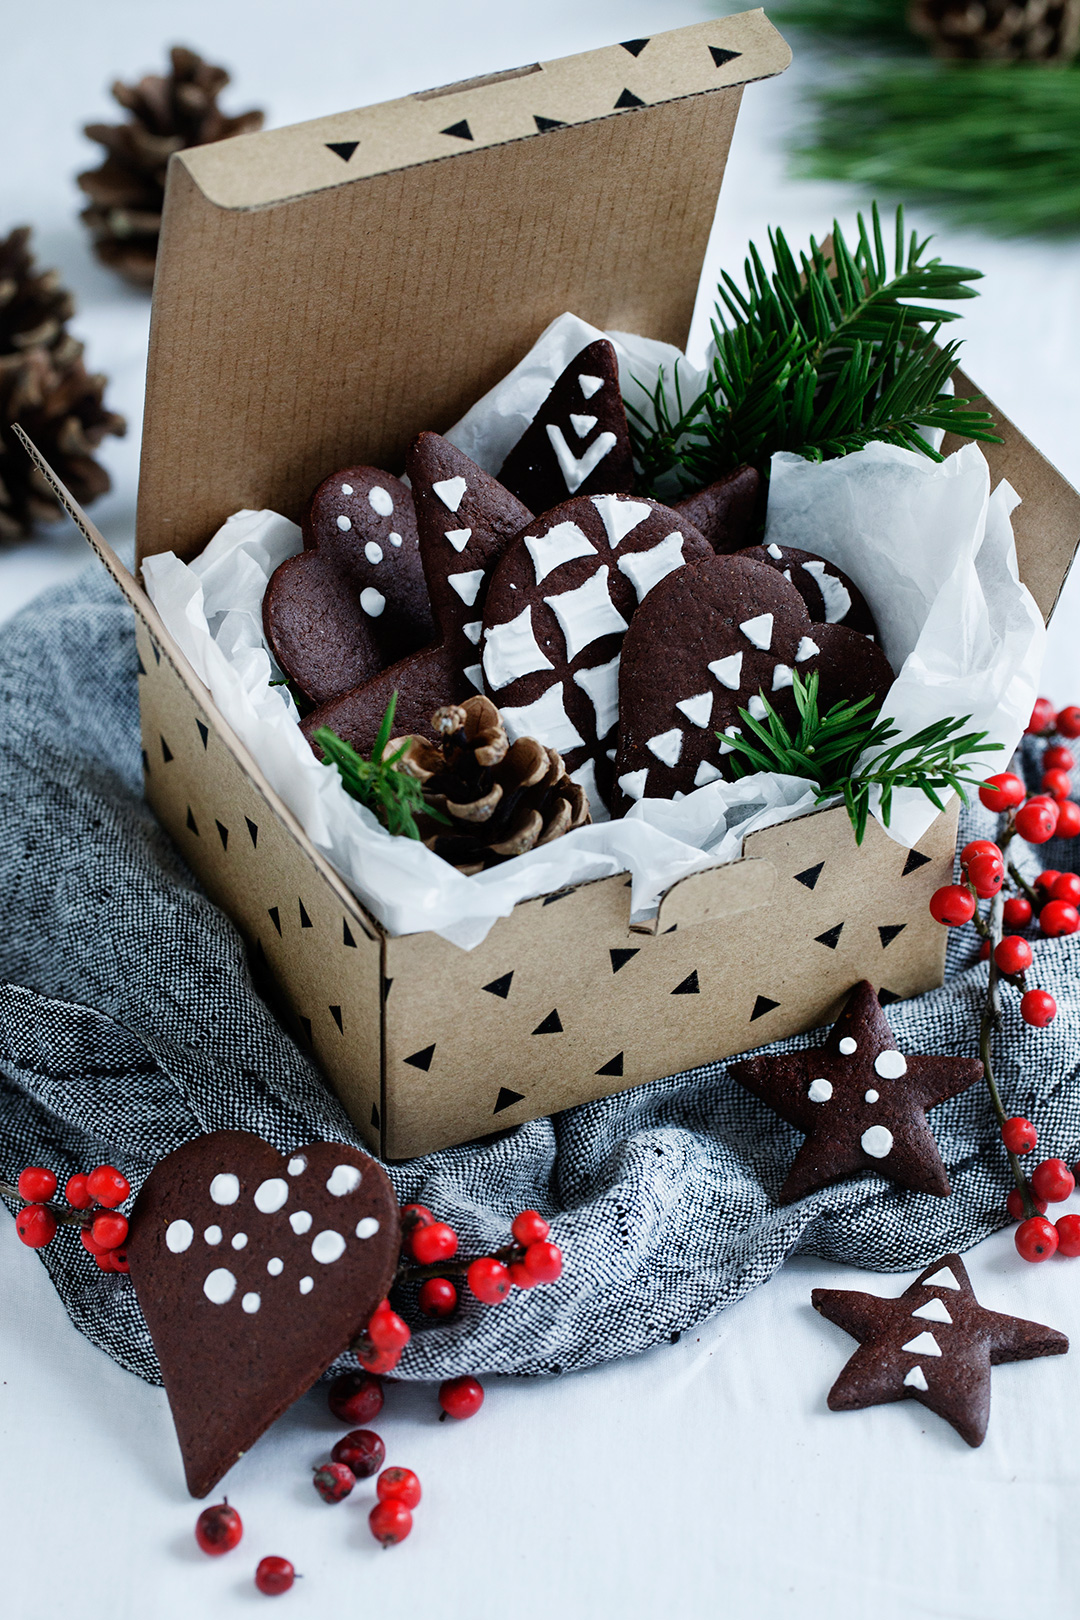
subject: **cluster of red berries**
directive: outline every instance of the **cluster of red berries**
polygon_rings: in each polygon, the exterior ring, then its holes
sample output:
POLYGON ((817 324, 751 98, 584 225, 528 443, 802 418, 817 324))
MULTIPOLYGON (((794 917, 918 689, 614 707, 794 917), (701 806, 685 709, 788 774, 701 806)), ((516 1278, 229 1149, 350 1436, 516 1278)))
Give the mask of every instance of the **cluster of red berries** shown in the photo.
MULTIPOLYGON (((226 1500, 202 1511, 196 1523, 195 1534, 197 1544, 203 1552, 211 1556, 220 1556, 234 1549, 242 1539, 243 1527, 240 1515, 226 1500)), ((256 1569, 254 1579, 257 1589, 265 1595, 279 1595, 289 1590, 297 1577, 294 1567, 289 1560, 276 1556, 268 1556, 261 1559, 256 1569)))
MULTIPOLYGON (((1016 1249, 1024 1259, 1033 1262, 1041 1262, 1057 1252, 1066 1257, 1080 1257, 1080 1214, 1072 1213, 1062 1216, 1055 1222, 1045 1218, 1048 1204, 1064 1202, 1074 1192, 1080 1165, 1071 1170, 1061 1158, 1050 1158, 1038 1164, 1027 1179, 1024 1188, 1016 1187, 1008 1194, 1007 1207, 1011 1216, 1020 1223, 1015 1234, 1016 1249), (1029 1207, 1038 1211, 1034 1216, 1026 1214, 1029 1207)), ((1001 1132, 1006 1149, 1018 1157, 1026 1156, 1037 1146, 1037 1134, 1033 1125, 1026 1118, 1014 1117, 1004 1121, 1001 1132)))
MULTIPOLYGON (((549 1225, 536 1211, 526 1210, 517 1215, 511 1226, 513 1242, 495 1254, 476 1258, 464 1268, 466 1285, 475 1298, 486 1304, 497 1304, 508 1296, 512 1287, 524 1289, 557 1281, 562 1271, 562 1252, 549 1238, 549 1225)), ((419 1266, 436 1268, 448 1265, 457 1256, 458 1236, 449 1224, 436 1220, 430 1210, 418 1203, 405 1206, 401 1214, 407 1251, 419 1266)), ((429 1277, 422 1283, 417 1301, 423 1314, 437 1318, 451 1315, 458 1303, 458 1290, 447 1277, 429 1277)))
POLYGON ((420 1502, 422 1493, 418 1476, 410 1469, 396 1466, 379 1470, 385 1457, 385 1444, 373 1430, 353 1430, 334 1446, 330 1461, 313 1470, 313 1484, 326 1503, 338 1503, 350 1495, 358 1480, 378 1472, 376 1483, 377 1500, 367 1517, 373 1537, 385 1548, 402 1542, 412 1530, 412 1512, 420 1502))
POLYGON ((32 1248, 43 1248, 51 1242, 61 1224, 76 1224, 80 1226, 81 1241, 102 1271, 127 1272, 129 1268, 124 1248, 128 1233, 128 1220, 117 1209, 132 1193, 128 1180, 113 1166, 101 1165, 87 1173, 74 1174, 66 1183, 67 1208, 52 1203, 58 1187, 58 1178, 49 1168, 38 1166, 27 1167, 19 1174, 16 1194, 25 1201, 16 1219, 16 1230, 21 1242, 32 1248))

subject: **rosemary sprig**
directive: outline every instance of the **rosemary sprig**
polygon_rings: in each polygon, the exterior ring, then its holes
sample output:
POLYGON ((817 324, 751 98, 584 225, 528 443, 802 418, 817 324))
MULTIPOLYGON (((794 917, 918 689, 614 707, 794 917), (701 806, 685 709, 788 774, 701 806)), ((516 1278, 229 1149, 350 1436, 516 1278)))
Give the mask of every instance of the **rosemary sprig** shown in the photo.
POLYGON ((408 773, 395 767, 407 748, 405 743, 388 757, 384 755, 392 733, 398 693, 394 692, 383 716, 370 760, 366 759, 328 727, 317 728, 312 739, 322 751, 325 764, 338 770, 345 791, 372 811, 391 834, 419 840, 421 835, 415 819, 419 813, 443 823, 447 818, 424 800, 420 782, 408 773))
POLYGON ((978 786, 983 778, 972 774, 969 763, 975 755, 1000 750, 1001 744, 986 742, 987 732, 961 732, 970 717, 944 719, 922 729, 908 740, 883 747, 900 733, 888 720, 879 720, 880 706, 873 697, 835 704, 822 715, 818 703, 819 672, 813 671, 806 679, 794 671, 793 692, 799 719, 794 734, 764 695, 765 719, 759 722, 745 709, 740 709, 743 734, 722 736, 739 758, 731 762, 739 777, 759 770, 803 777, 818 783, 817 803, 842 794, 859 845, 864 839, 873 788, 879 790, 882 822, 889 826, 894 792, 901 788, 918 788, 940 811, 945 808, 940 794, 952 789, 967 803, 967 788, 978 786))

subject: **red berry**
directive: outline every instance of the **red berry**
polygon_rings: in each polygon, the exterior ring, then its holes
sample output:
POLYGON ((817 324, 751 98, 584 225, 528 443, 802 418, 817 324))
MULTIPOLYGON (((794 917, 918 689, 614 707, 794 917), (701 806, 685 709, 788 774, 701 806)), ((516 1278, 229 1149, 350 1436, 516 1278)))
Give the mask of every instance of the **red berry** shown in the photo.
POLYGON ((1070 799, 1059 804, 1059 817, 1055 833, 1059 839, 1073 838, 1080 834, 1080 805, 1070 799))
POLYGON ((1039 926, 1042 932, 1049 937, 1058 937, 1075 933, 1080 927, 1080 910, 1075 906, 1064 901, 1055 899, 1049 901, 1042 908, 1039 918, 1039 926))
POLYGON ((421 1500, 421 1486, 417 1475, 411 1469, 399 1467, 391 1467, 380 1474, 376 1484, 377 1495, 380 1502, 395 1501, 402 1502, 410 1510, 415 1508, 421 1500))
MULTIPOLYGON (((1025 729, 1028 734, 1038 734, 1048 730, 1055 720, 1054 710, 1051 701, 1044 697, 1039 697, 1036 701, 1029 722, 1025 729)), ((1067 731, 1063 735, 1070 735, 1067 731)))
POLYGON ((1045 843, 1053 836, 1058 818, 1046 804, 1029 801, 1016 812, 1015 822, 1017 831, 1025 841, 1035 844, 1045 843))
POLYGON ((357 1479, 367 1478, 377 1473, 385 1461, 385 1446, 380 1436, 373 1431, 365 1429, 358 1429, 350 1432, 335 1444, 331 1454, 332 1460, 349 1468, 357 1479))
POLYGON ((1029 943, 1020 936, 1011 935, 1003 938, 994 950, 994 959, 1001 972, 1008 974, 1021 974, 1032 965, 1033 952, 1029 943))
POLYGON ((1004 864, 1000 855, 978 854, 967 863, 967 875, 979 898, 992 898, 1000 889, 1004 881, 1005 871, 1004 864))
POLYGON ((1019 1156, 1025 1155, 1034 1149, 1037 1144, 1037 1134, 1031 1122, 1019 1115, 1006 1120, 1000 1131, 1006 1150, 1019 1156))
POLYGON ((929 903, 930 912, 936 921, 947 926, 961 926, 971 920, 976 908, 975 898, 966 887, 959 885, 951 885, 938 889, 932 896, 929 903))
POLYGON ((196 1521, 195 1538, 201 1550, 211 1556, 219 1556, 231 1550, 240 1542, 243 1532, 242 1521, 237 1511, 226 1500, 203 1510, 196 1521))
POLYGON ((258 1590, 265 1595, 279 1595, 285 1593, 292 1587, 295 1577, 294 1565, 286 1559, 275 1556, 268 1556, 260 1560, 255 1573, 255 1584, 258 1590))
POLYGON ((515 1241, 523 1246, 546 1239, 550 1230, 549 1224, 535 1210, 527 1210, 522 1212, 514 1219, 511 1229, 515 1241))
POLYGON ((1060 1217, 1055 1224, 1059 1239, 1058 1252, 1065 1257, 1080 1257, 1080 1214, 1071 1213, 1060 1217))
POLYGON ((77 1173, 68 1180, 65 1190, 65 1195, 68 1203, 73 1209, 84 1210, 90 1207, 94 1201, 87 1188, 87 1175, 83 1173, 77 1173))
POLYGON ((1057 869, 1046 869, 1038 874, 1034 880, 1033 887, 1041 894, 1044 899, 1049 897, 1054 883, 1061 874, 1057 869))
POLYGON ((91 1229, 94 1240, 100 1250, 114 1250, 119 1248, 125 1243, 128 1233, 128 1221, 123 1215, 108 1213, 97 1216, 94 1220, 91 1229))
POLYGON ((384 1302, 385 1308, 380 1307, 373 1315, 368 1324, 367 1331, 369 1338, 379 1351, 401 1351, 411 1338, 411 1331, 403 1319, 384 1302))
POLYGON ((983 939, 980 944, 978 954, 978 960, 983 961, 988 959, 991 953, 991 941, 983 939))
POLYGON ((410 1246, 414 1258, 421 1265, 439 1264, 448 1261, 457 1253, 458 1237, 452 1228, 444 1222, 434 1222, 429 1225, 417 1228, 410 1236, 410 1246))
POLYGON ((484 1303, 493 1305, 502 1301, 510 1292, 512 1285, 510 1274, 505 1265, 492 1256, 475 1259, 468 1268, 466 1281, 470 1290, 477 1299, 484 1303))
POLYGON ((960 854, 961 865, 965 865, 974 857, 983 854, 995 855, 1000 861, 1003 857, 1001 849, 996 843, 987 839, 975 839, 966 844, 960 854))
POLYGON ((400 1350, 382 1350, 368 1342, 361 1341, 355 1352, 360 1365, 370 1374, 381 1376, 390 1373, 398 1364, 401 1354, 400 1350))
POLYGON ((340 1375, 332 1381, 328 1393, 328 1404, 333 1415, 346 1424, 361 1426, 365 1425, 378 1415, 383 1405, 383 1388, 379 1379, 364 1371, 350 1371, 340 1375))
POLYGON ((16 1229, 18 1237, 25 1245, 36 1249, 45 1247, 55 1236, 57 1229, 57 1222, 51 1211, 41 1204, 28 1204, 20 1211, 16 1218, 16 1229))
POLYGON ((353 1489, 357 1479, 350 1467, 339 1461, 332 1461, 313 1470, 313 1484, 323 1500, 329 1503, 336 1503, 347 1497, 353 1489))
POLYGON ((95 1258, 111 1252, 103 1249, 96 1242, 89 1227, 80 1227, 80 1239, 85 1249, 95 1258))
POLYGON ((1031 1184, 1036 1196, 1048 1203, 1062 1202, 1071 1196, 1075 1188, 1075 1178, 1066 1163, 1061 1158, 1051 1158, 1039 1164, 1031 1174, 1031 1184))
POLYGON ((1080 906, 1080 875, 1070 872, 1058 874, 1050 888, 1050 895, 1052 899, 1066 902, 1074 906, 1080 906))
POLYGON ((430 1278, 423 1283, 419 1291, 418 1304, 422 1313, 430 1317, 446 1317, 453 1313, 458 1303, 458 1291, 454 1284, 447 1279, 441 1278, 430 1278))
POLYGON ((406 1239, 411 1232, 419 1227, 428 1226, 434 1223, 435 1217, 427 1207, 416 1203, 412 1203, 402 1207, 400 1217, 401 1230, 406 1239))
POLYGON ((1055 722, 1055 728, 1060 735, 1070 739, 1080 738, 1080 706, 1070 705, 1058 712, 1055 722))
POLYGON ((479 1411, 484 1401, 484 1390, 478 1380, 471 1376, 465 1375, 444 1381, 439 1387, 438 1400, 443 1412, 453 1419, 463 1420, 469 1418, 479 1411))
POLYGON ((1056 1000, 1050 993, 1040 989, 1030 989, 1021 996, 1020 1006, 1021 1016, 1026 1023, 1034 1027, 1045 1027, 1056 1018, 1057 1010, 1056 1000))
POLYGON ((1071 781, 1068 772, 1059 770, 1049 769, 1042 774, 1041 785, 1043 791, 1048 793, 1058 801, 1069 800, 1071 793, 1071 781))
MULTIPOLYGON (((1023 1198, 1018 1188, 1013 1188, 1008 1195, 1006 1201, 1007 1210, 1014 1220, 1023 1221, 1026 1213, 1023 1198)), ((1040 1214, 1046 1214, 1047 1204, 1031 1195, 1034 1206, 1040 1214)))
POLYGON ((371 1511, 368 1520, 373 1536, 385 1548, 400 1543, 408 1536, 412 1528, 412 1513, 404 1502, 394 1499, 385 1501, 379 1501, 371 1511))
POLYGON ((126 1263, 121 1265, 119 1256, 124 1252, 120 1250, 110 1250, 100 1253, 95 1253, 93 1257, 99 1270, 108 1273, 115 1273, 130 1270, 126 1263))
POLYGON ((120 1172, 110 1165, 103 1165, 92 1170, 87 1177, 87 1189, 93 1201, 109 1209, 117 1207, 130 1195, 131 1189, 129 1182, 120 1172))
POLYGON ((529 1272, 523 1262, 512 1262, 508 1268, 511 1280, 514 1286, 523 1289, 528 1289, 537 1285, 537 1281, 529 1272))
POLYGON ((1043 757, 1043 764, 1044 770, 1054 769, 1068 772, 1073 770, 1076 762, 1073 753, 1067 748, 1061 745, 1054 745, 1045 749, 1043 757))
POLYGON ((1006 899, 1003 906, 1003 920, 1006 926, 1013 928, 1025 927, 1032 920, 1032 906, 1025 896, 1020 895, 1006 899))
POLYGON ((48 1202, 56 1191, 58 1183, 56 1175, 48 1168, 32 1166, 26 1168, 20 1173, 17 1184, 20 1197, 28 1204, 43 1204, 48 1202))
POLYGON ((563 1263, 561 1250, 554 1244, 549 1242, 538 1242, 527 1247, 523 1264, 537 1283, 554 1283, 561 1276, 563 1263))
POLYGON ((1050 1257, 1058 1247, 1058 1234, 1054 1224, 1042 1215, 1026 1219, 1019 1225, 1015 1234, 1015 1245, 1022 1258, 1033 1263, 1038 1263, 1050 1257))
POLYGON ((980 799, 984 806, 1000 813, 1020 805, 1026 796, 1026 791, 1023 781, 1013 773, 1000 773, 988 778, 978 790, 980 799))

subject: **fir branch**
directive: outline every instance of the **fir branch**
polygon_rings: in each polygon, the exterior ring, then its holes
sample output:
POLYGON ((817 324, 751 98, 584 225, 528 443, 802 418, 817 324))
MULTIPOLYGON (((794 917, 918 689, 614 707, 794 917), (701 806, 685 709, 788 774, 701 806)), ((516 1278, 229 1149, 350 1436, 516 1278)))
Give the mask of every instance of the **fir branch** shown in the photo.
POLYGON ((421 813, 437 822, 447 823, 447 817, 425 802, 420 782, 407 772, 395 768, 407 748, 405 743, 387 757, 386 750, 391 737, 398 693, 394 692, 382 718, 370 761, 366 759, 328 727, 319 727, 311 739, 322 750, 324 764, 338 770, 345 791, 373 812, 391 834, 419 840, 421 835, 415 819, 421 813))
POLYGON ((859 844, 863 842, 873 790, 879 791, 882 822, 889 827, 894 793, 903 787, 920 790, 940 810, 944 809, 943 793, 953 790, 967 803, 967 788, 979 786, 983 778, 970 772, 974 756, 999 750, 1001 744, 986 742, 987 732, 962 732, 970 716, 939 720, 906 740, 884 747, 900 734, 889 720, 879 720, 880 706, 872 697, 835 704, 822 715, 819 707, 817 670, 805 679, 795 670, 793 690, 799 721, 794 733, 763 694, 765 717, 760 721, 741 708, 742 734, 722 736, 735 754, 744 756, 731 762, 738 778, 761 770, 806 778, 818 784, 817 803, 842 795, 859 844))
POLYGON ((769 7, 769 16, 779 27, 796 26, 843 38, 877 39, 886 44, 912 47, 912 38, 907 21, 907 0, 790 0, 769 7))

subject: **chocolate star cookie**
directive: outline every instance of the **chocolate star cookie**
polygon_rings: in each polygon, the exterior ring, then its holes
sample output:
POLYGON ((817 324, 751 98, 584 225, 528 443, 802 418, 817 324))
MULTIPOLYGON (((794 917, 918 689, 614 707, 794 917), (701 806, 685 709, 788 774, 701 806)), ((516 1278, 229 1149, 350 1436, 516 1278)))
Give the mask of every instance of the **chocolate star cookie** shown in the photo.
POLYGON ((871 984, 865 980, 856 985, 823 1047, 754 1057, 731 1065, 729 1075, 807 1136, 777 1196, 782 1204, 792 1202, 854 1173, 877 1172, 912 1190, 947 1197, 951 1187, 925 1116, 926 1110, 962 1092, 983 1076, 983 1064, 976 1059, 901 1053, 871 984))
POLYGON ((759 505, 763 506, 761 477, 756 468, 742 466, 710 485, 676 503, 673 508, 682 519, 691 523, 704 535, 717 553, 727 554, 743 549, 752 537, 759 520, 759 505))
POLYGON ((814 1288, 811 1295, 814 1308, 861 1343, 829 1393, 827 1406, 836 1412, 912 1398, 948 1421, 971 1447, 981 1445, 989 1420, 992 1365, 1067 1353, 1070 1343, 1064 1334, 1039 1324, 987 1310, 977 1302, 960 1256, 949 1253, 929 1266, 898 1298, 888 1299, 860 1292, 814 1288))

